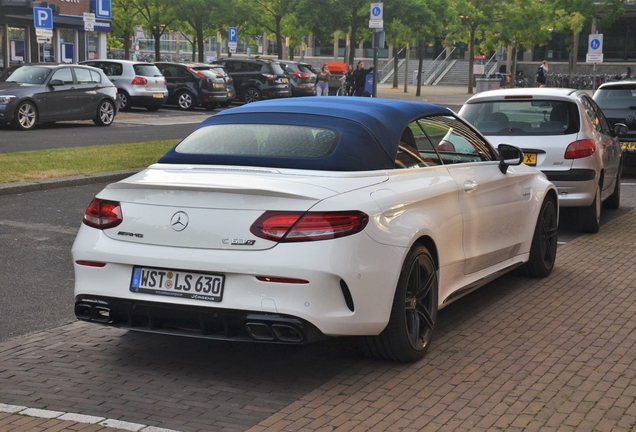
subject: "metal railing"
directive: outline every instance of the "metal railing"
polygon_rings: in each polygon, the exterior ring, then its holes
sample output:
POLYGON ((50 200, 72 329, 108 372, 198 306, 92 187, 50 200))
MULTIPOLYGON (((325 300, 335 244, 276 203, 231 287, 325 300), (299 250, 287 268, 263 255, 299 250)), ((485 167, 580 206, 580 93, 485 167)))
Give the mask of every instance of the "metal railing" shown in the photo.
POLYGON ((448 51, 446 50, 442 51, 430 66, 429 70, 433 70, 433 73, 428 74, 427 78, 424 83, 424 85, 428 85, 435 77, 435 75, 443 69, 447 60, 449 60, 451 55, 457 48, 453 48, 447 56, 441 61, 440 65, 435 68, 435 66, 440 57, 448 51))
MULTIPOLYGON (((399 56, 401 52, 405 50, 405 48, 401 48, 395 56, 391 58, 387 64, 381 69, 380 73, 381 79, 380 83, 385 83, 393 75, 394 71, 394 67, 393 67, 395 59, 399 56), (385 72, 388 68, 388 71, 385 75, 385 72)), ((404 63, 405 59, 401 59, 398 63, 398 69, 404 63)))

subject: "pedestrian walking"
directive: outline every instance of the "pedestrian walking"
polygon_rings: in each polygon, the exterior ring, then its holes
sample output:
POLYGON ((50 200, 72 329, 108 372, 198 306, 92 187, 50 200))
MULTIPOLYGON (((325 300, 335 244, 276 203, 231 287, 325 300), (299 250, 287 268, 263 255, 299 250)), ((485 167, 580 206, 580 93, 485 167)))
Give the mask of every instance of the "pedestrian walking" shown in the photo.
POLYGON ((548 66, 548 62, 544 59, 542 63, 539 67, 537 71, 536 81, 540 84, 539 87, 546 87, 547 78, 548 70, 549 70, 548 66))
POLYGON ((315 85, 316 89, 316 96, 329 96, 329 82, 331 75, 328 68, 327 64, 323 64, 320 71, 316 74, 316 81, 315 85))
POLYGON ((354 73, 354 95, 359 96, 364 96, 365 90, 364 92, 366 79, 367 74, 373 70, 373 65, 367 69, 364 68, 364 61, 358 61, 357 68, 354 73))

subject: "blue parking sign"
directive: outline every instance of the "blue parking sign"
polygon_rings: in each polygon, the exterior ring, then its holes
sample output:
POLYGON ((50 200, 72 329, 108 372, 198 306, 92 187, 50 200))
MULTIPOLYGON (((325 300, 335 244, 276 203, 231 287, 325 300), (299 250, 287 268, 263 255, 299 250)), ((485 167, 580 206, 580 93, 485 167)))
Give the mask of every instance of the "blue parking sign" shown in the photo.
POLYGON ((34 18, 34 27, 44 29, 53 29, 53 14, 51 8, 35 7, 33 8, 34 18))
POLYGON ((236 43, 237 41, 237 28, 235 27, 229 27, 228 36, 228 42, 232 43, 236 43))

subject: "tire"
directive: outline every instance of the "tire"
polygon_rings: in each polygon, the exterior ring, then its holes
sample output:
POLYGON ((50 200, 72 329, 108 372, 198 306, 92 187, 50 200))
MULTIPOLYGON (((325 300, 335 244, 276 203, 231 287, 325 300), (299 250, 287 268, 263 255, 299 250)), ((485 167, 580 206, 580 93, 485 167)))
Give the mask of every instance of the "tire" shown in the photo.
POLYGON ((516 273, 522 276, 531 277, 545 277, 549 275, 553 269, 556 257, 558 235, 557 234, 558 227, 557 210, 557 205, 553 197, 548 197, 542 204, 537 222, 532 240, 529 259, 525 264, 517 269, 516 273))
POLYGON ((336 93, 336 96, 346 96, 345 91, 343 91, 342 86, 341 89, 340 87, 336 93))
POLYGON ((96 125, 101 126, 108 126, 112 124, 114 120, 116 111, 114 103, 109 100, 102 100, 99 105, 97 114, 93 121, 96 125))
POLYGON ((194 109, 196 104, 195 105, 194 97, 191 92, 186 91, 182 91, 184 92, 179 93, 177 97, 177 104, 179 109, 189 111, 194 109))
POLYGON ((620 206, 620 193, 621 185, 622 167, 622 163, 621 163, 617 174, 616 181, 613 193, 603 203, 603 208, 610 209, 618 209, 620 206))
POLYGON ((249 103, 260 101, 262 98, 261 92, 256 88, 255 87, 246 88, 243 94, 243 100, 246 104, 249 103))
POLYGON ((580 218, 582 223, 581 230, 584 233, 597 233, 600 228, 601 200, 601 192, 600 185, 597 185, 596 189, 596 193, 593 201, 591 205, 580 210, 580 218))
POLYGON ((378 336, 362 338, 362 347, 367 355, 382 359, 410 362, 418 360, 422 358, 430 345, 436 324, 438 308, 438 283, 436 267, 432 256, 426 247, 417 244, 409 253, 403 265, 396 289, 389 321, 386 328, 378 336))
POLYGON ((131 99, 129 95, 125 92, 120 90, 117 94, 117 102, 119 105, 119 110, 124 111, 129 111, 131 108, 131 99))
POLYGON ((21 130, 30 130, 34 128, 38 118, 36 106, 30 101, 26 101, 19 104, 15 112, 15 116, 14 118, 13 125, 16 129, 21 130))

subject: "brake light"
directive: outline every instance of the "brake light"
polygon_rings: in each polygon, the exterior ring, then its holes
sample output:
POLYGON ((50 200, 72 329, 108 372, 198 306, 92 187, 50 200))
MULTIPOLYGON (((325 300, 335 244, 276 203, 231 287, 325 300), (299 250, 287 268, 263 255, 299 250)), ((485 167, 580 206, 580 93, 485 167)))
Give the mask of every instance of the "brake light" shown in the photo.
POLYGON ((113 228, 122 223, 123 219, 120 203, 115 201, 111 201, 94 198, 91 202, 86 210, 83 220, 83 223, 91 227, 99 229, 113 228))
POLYGON ((296 78, 305 79, 310 78, 310 74, 298 72, 294 72, 294 76, 298 77, 296 78))
MULTIPOLYGON (((139 76, 135 76, 131 84, 134 85, 146 85, 147 83, 147 79, 143 77, 139 76)), ((165 77, 164 80, 165 82, 165 77)))
POLYGON ((190 67, 187 67, 187 70, 191 72, 197 76, 198 77, 204 79, 206 79, 206 76, 199 72, 195 70, 190 67))
POLYGON ((272 81, 276 79, 276 76, 269 74, 267 74, 263 73, 262 76, 264 76, 267 80, 272 81))
POLYGON ((595 153, 596 149, 596 145, 594 141, 590 139, 585 139, 583 140, 579 140, 571 143, 568 146, 565 153, 565 159, 577 159, 587 157, 595 153))
POLYGON ((281 212, 267 211, 257 219, 250 228, 250 232, 258 237, 283 243, 288 242, 300 242, 333 239, 348 236, 362 231, 370 220, 366 214, 358 211, 342 212, 281 212))
POLYGON ((164 86, 167 86, 167 80, 164 76, 164 86))
POLYGON ((89 261, 78 260, 77 262, 76 260, 76 264, 85 266, 94 267, 99 267, 97 268, 105 267, 106 263, 89 261))

